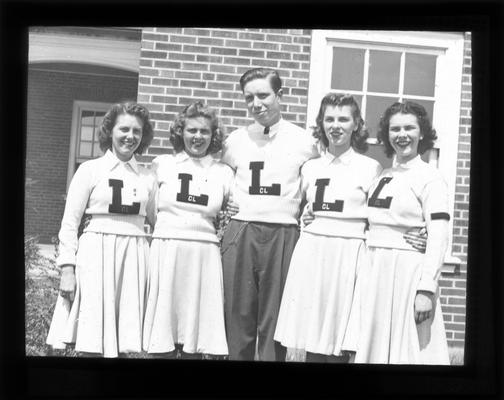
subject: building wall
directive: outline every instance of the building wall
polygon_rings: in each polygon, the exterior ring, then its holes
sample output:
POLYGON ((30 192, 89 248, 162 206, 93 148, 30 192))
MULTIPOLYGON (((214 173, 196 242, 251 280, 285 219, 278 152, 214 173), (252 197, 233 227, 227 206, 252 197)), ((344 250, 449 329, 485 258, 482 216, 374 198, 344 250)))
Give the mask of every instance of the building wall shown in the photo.
POLYGON ((283 79, 284 93, 282 104, 283 118, 305 127, 306 114, 310 47, 310 31, 297 29, 242 29, 144 28, 142 36, 142 44, 139 79, 138 101, 147 105, 152 112, 152 118, 155 124, 155 140, 142 161, 149 162, 154 156, 170 151, 169 134, 170 121, 190 102, 200 99, 216 109, 224 125, 231 131, 236 128, 250 123, 238 82, 240 76, 247 70, 254 67, 269 67, 278 69, 283 79))
POLYGON ((462 260, 460 267, 454 274, 444 274, 440 280, 441 292, 441 299, 448 340, 450 344, 463 345, 465 336, 466 304, 467 257, 468 249, 468 237, 470 166, 471 116, 472 109, 471 102, 472 93, 471 76, 471 33, 465 33, 463 71, 461 86, 462 90, 460 109, 460 118, 456 184, 454 214, 452 255, 462 260))
MULTIPOLYGON (((202 99, 217 110, 222 120, 229 130, 249 123, 238 80, 242 73, 253 67, 264 66, 278 69, 284 80, 283 116, 305 128, 311 32, 307 30, 168 28, 144 28, 142 36, 138 98, 139 102, 146 104, 152 112, 152 118, 155 123, 155 141, 142 161, 149 163, 155 155, 171 151, 168 138, 170 122, 185 105, 197 99, 202 99)), ((440 280, 442 306, 448 340, 451 345, 463 345, 465 333, 467 257, 468 222, 471 115, 471 45, 470 34, 466 34, 462 86, 460 129, 455 204, 452 254, 463 262, 452 272, 443 273, 440 280)))
POLYGON ((25 235, 38 235, 41 243, 50 244, 52 238, 58 233, 64 209, 65 201, 72 115, 74 100, 105 102, 115 102, 125 98, 136 99, 138 79, 107 76, 88 75, 72 73, 43 71, 44 64, 30 65, 28 76, 26 166, 26 174, 27 184, 25 192, 25 235))

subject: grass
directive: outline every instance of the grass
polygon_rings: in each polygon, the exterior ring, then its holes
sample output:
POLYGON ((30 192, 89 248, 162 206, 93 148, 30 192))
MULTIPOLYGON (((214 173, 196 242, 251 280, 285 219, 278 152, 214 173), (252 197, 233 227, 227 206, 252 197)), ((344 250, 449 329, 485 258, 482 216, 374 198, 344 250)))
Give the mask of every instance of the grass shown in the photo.
MULTIPOLYGON (((26 356, 57 356, 74 357, 78 356, 71 345, 64 350, 53 350, 45 343, 58 293, 59 279, 59 272, 52 258, 43 257, 38 250, 36 236, 25 239, 25 324, 26 356)), ((451 365, 463 365, 464 349, 458 346, 449 347, 451 365)), ((305 362, 305 350, 292 349, 288 348, 286 361, 295 362, 305 362)), ((148 358, 147 353, 128 354, 126 358, 148 358)))

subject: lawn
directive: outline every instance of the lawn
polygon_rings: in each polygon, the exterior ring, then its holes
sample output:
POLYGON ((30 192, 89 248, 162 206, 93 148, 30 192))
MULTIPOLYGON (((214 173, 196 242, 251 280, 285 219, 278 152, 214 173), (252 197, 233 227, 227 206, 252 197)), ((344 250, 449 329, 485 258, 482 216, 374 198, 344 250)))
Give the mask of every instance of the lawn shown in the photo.
MULTIPOLYGON (((25 318, 26 340, 26 356, 63 356, 74 357, 78 354, 70 347, 64 350, 52 350, 45 342, 58 292, 59 278, 59 270, 55 265, 53 256, 48 257, 41 254, 38 247, 36 238, 26 238, 25 243, 25 318)), ((462 347, 449 347, 451 365, 463 365, 464 352, 462 347)), ((304 350, 287 349, 287 361, 304 361, 305 357, 304 350)), ((145 353, 128 355, 132 358, 147 358, 145 353)))

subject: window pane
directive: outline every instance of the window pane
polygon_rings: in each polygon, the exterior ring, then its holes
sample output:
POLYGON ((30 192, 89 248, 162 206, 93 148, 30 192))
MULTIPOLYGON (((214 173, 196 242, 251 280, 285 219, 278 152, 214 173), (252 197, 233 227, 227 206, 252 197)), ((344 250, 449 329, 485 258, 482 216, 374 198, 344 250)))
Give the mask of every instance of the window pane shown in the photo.
POLYGON ((400 63, 401 53, 397 52, 381 51, 371 50, 369 56, 369 66, 368 87, 368 91, 377 92, 394 93, 398 93, 399 89, 399 85, 400 63))
POLYGON ((429 117, 429 119, 431 122, 432 124, 433 119, 434 101, 424 100, 412 99, 404 98, 404 100, 409 100, 413 102, 417 103, 423 106, 426 110, 429 117))
POLYGON ((93 136, 93 132, 94 128, 91 126, 82 126, 81 129, 81 140, 90 141, 92 140, 93 136))
POLYGON ((79 149, 79 156, 82 157, 91 157, 92 155, 92 142, 87 142, 81 141, 79 149))
POLYGON ((81 125, 93 126, 95 122, 95 117, 93 112, 88 111, 84 111, 82 112, 81 121, 81 125))
POLYGON ((93 148, 93 157, 98 157, 102 155, 104 155, 103 154, 99 146, 99 145, 100 144, 95 142, 93 148))
POLYGON ((105 114, 104 112, 97 112, 95 118, 95 126, 100 126, 102 122, 103 118, 105 114))
POLYGON ((350 90, 363 90, 364 59, 364 54, 365 50, 361 49, 342 48, 334 47, 333 53, 331 88, 333 89, 350 90))
POLYGON ((384 168, 388 168, 392 166, 392 158, 387 158, 384 151, 384 146, 380 144, 369 144, 369 147, 367 153, 366 151, 366 155, 374 159, 379 162, 382 166, 384 168))
POLYGON ((367 96, 367 100, 365 120, 367 129, 371 138, 376 138, 377 131, 380 118, 383 113, 389 106, 398 101, 398 98, 393 97, 371 96, 367 96))
POLYGON ((407 53, 405 60, 404 92, 405 94, 425 96, 434 96, 436 67, 436 56, 432 55, 416 54, 407 53))
POLYGON ((83 110, 81 113, 82 118, 93 117, 95 113, 94 111, 87 110, 83 110))

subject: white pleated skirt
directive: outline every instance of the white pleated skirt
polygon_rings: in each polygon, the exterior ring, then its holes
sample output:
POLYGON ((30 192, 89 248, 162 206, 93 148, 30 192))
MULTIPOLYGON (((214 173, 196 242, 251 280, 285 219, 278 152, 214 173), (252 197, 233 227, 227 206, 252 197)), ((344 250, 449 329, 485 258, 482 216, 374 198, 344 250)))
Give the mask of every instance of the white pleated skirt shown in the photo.
POLYGON ((184 345, 182 350, 187 353, 202 353, 218 355, 227 355, 228 351, 225 330, 222 267, 220 251, 217 243, 198 241, 154 238, 151 244, 149 267, 147 304, 144 328, 143 349, 150 353, 163 353, 173 351, 176 343, 184 345))
POLYGON ((430 319, 416 325, 414 318, 414 302, 418 285, 421 277, 421 264, 425 255, 418 252, 394 249, 370 248, 368 252, 370 257, 370 263, 361 270, 357 286, 357 295, 354 304, 349 329, 359 334, 355 343, 345 344, 346 349, 356 350, 355 363, 449 365, 449 359, 447 342, 438 292, 435 296, 434 312, 430 319))
POLYGON ((341 356, 342 344, 347 333, 347 325, 353 300, 356 277, 366 257, 366 248, 363 240, 359 239, 324 236, 304 232, 300 236, 293 253, 283 294, 274 339, 287 347, 305 350, 314 353, 341 356))
POLYGON ((80 238, 76 260, 76 280, 77 286, 73 304, 59 295, 57 301, 46 343, 60 349, 69 343, 75 343, 75 350, 81 352, 100 353, 107 357, 117 357, 119 353, 140 352, 142 348, 142 331, 145 303, 149 246, 145 237, 137 236, 128 236, 90 232, 84 232, 80 238))

